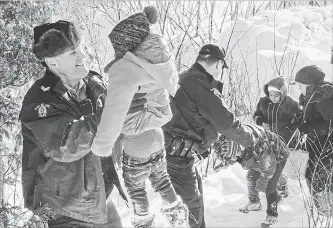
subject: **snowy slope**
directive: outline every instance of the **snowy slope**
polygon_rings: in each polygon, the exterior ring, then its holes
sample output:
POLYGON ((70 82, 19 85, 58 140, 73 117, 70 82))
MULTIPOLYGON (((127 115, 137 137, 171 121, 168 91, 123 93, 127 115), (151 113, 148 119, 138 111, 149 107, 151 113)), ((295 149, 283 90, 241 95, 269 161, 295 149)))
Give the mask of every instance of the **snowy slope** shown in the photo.
MULTIPOLYGON (((228 55, 229 66, 234 65, 233 74, 243 72, 245 68, 251 84, 249 93, 256 95, 264 83, 278 74, 279 68, 280 74, 292 81, 297 71, 303 66, 315 64, 322 68, 326 75, 327 80, 332 81, 332 67, 330 60, 332 41, 332 5, 320 8, 308 7, 300 7, 279 11, 261 11, 259 15, 246 20, 240 20, 231 23, 229 28, 225 28, 220 37, 220 44, 224 47, 228 47, 228 55), (259 85, 253 84, 254 79, 259 85)), ((261 194, 263 209, 259 212, 254 212, 247 214, 243 214, 238 211, 239 207, 247 202, 246 173, 238 164, 217 173, 210 171, 204 181, 205 218, 207 227, 258 227, 265 217, 266 202, 265 195, 261 194)), ((286 168, 286 173, 294 179, 289 179, 290 195, 278 206, 280 222, 273 227, 308 227, 309 223, 303 198, 307 191, 304 179, 300 181, 286 168)), ((151 200, 151 211, 156 212, 156 227, 168 227, 166 221, 159 212, 161 201, 160 197, 151 190, 148 195, 151 200)), ((112 193, 125 227, 131 227, 130 218, 133 209, 127 209, 116 193, 112 193)), ((188 50, 190 54, 185 62, 193 62, 196 55, 194 50, 188 50)), ((290 92, 294 97, 298 97, 299 93, 298 89, 290 84, 290 92)), ((301 157, 306 160, 306 154, 297 154, 296 159, 301 157)), ((302 167, 304 172, 304 162, 302 167)))
MULTIPOLYGON (((260 227, 260 223, 265 219, 266 201, 265 196, 262 192, 260 196, 263 208, 261 211, 246 214, 239 212, 239 208, 247 202, 246 172, 237 164, 233 166, 222 170, 217 173, 210 170, 207 177, 203 181, 204 188, 205 218, 207 227, 260 227)), ((306 185, 304 180, 304 176, 300 176, 300 178, 288 180, 290 195, 280 203, 278 207, 279 217, 279 222, 272 227, 309 227, 307 212, 304 202, 304 198, 308 194, 306 185)), ((164 217, 159 213, 160 207, 162 202, 158 194, 154 192, 150 188, 148 196, 150 200, 151 211, 156 213, 156 219, 155 221, 156 227, 169 227, 164 217)), ((132 227, 130 220, 132 213, 132 208, 127 208, 124 203, 114 191, 112 197, 115 203, 123 223, 123 227, 132 227)), ((303 164, 300 166, 304 172, 307 156, 306 154, 298 153, 294 157, 302 158, 303 164)), ((290 174, 287 167, 285 174, 290 174)))
MULTIPOLYGON (((330 64, 330 60, 332 41, 332 5, 319 8, 303 6, 277 11, 261 10, 258 15, 245 20, 241 19, 235 22, 230 22, 230 27, 225 29, 221 36, 220 42, 222 46, 227 48, 228 56, 227 61, 231 62, 235 66, 231 75, 233 77, 246 71, 246 76, 253 80, 258 79, 259 83, 259 89, 267 81, 275 76, 280 75, 292 81, 297 71, 301 68, 307 65, 316 65, 323 69, 326 74, 327 80, 332 81, 332 64, 330 64)), ((253 86, 250 90, 252 95, 257 95, 257 86, 253 86)), ((298 98, 299 93, 291 86, 291 94, 298 98)))

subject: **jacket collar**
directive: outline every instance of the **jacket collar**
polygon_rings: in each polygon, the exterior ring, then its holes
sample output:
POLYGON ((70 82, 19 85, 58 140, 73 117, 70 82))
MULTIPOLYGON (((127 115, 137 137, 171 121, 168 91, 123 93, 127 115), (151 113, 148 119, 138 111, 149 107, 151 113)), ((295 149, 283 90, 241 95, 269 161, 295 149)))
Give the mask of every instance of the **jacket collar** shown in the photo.
MULTIPOLYGON (((70 89, 66 87, 69 87, 65 85, 64 84, 60 78, 61 77, 56 76, 54 73, 47 69, 44 78, 45 76, 45 83, 43 84, 47 84, 46 87, 50 86, 50 89, 63 96, 65 94, 68 92, 71 93, 70 89)), ((86 90, 86 84, 84 80, 82 80, 78 83, 80 83, 78 91, 79 90, 83 89, 86 90)), ((73 88, 72 90, 74 90, 73 88)))
POLYGON ((49 89, 58 93, 61 95, 67 92, 67 91, 61 79, 49 70, 47 69, 45 73, 43 83, 45 88, 49 87, 49 89))
POLYGON ((193 68, 197 69, 198 70, 205 75, 210 82, 215 81, 216 81, 212 75, 208 73, 205 69, 200 63, 196 62, 193 64, 193 68))
POLYGON ((222 93, 223 87, 223 83, 214 79, 214 77, 205 70, 205 69, 200 63, 196 62, 195 62, 192 67, 197 70, 204 74, 209 82, 211 82, 212 85, 216 88, 217 88, 220 93, 222 93))

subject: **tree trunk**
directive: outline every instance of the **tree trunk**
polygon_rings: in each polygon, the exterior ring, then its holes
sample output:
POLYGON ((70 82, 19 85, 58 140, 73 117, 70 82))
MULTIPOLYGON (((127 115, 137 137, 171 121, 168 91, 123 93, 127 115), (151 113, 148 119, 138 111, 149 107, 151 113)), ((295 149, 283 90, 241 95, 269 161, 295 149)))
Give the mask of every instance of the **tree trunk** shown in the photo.
POLYGON ((213 18, 214 14, 215 2, 211 2, 211 6, 209 20, 209 42, 213 41, 212 40, 213 28, 213 20, 214 20, 213 18))
POLYGON ((197 37, 199 34, 199 29, 201 21, 200 12, 201 5, 201 1, 199 0, 197 3, 197 13, 196 28, 196 33, 195 37, 197 37))

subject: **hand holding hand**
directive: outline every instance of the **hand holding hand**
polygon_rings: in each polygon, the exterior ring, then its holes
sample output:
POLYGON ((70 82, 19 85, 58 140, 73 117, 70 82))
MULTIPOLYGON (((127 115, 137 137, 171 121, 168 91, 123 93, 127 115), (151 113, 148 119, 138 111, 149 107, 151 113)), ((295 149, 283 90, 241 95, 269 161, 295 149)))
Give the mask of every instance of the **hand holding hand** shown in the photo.
POLYGON ((307 123, 301 123, 298 127, 299 131, 304 134, 308 134, 309 133, 309 129, 307 123))
POLYGON ((264 118, 261 116, 256 116, 255 119, 255 121, 258 126, 262 126, 263 122, 264 122, 264 118))

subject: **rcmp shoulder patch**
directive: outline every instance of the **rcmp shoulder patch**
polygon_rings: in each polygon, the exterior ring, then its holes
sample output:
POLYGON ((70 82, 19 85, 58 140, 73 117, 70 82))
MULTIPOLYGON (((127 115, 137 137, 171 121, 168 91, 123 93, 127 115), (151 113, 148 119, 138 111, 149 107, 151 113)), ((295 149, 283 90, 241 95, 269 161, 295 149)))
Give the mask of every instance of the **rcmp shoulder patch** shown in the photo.
POLYGON ((38 105, 33 109, 36 111, 37 111, 38 117, 46 117, 48 113, 48 108, 49 110, 50 106, 49 104, 42 103, 38 105))

